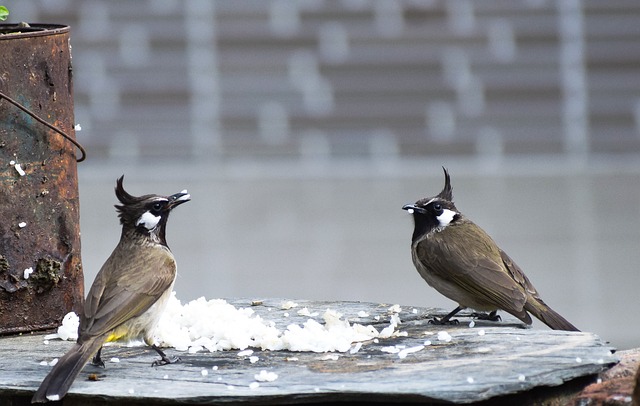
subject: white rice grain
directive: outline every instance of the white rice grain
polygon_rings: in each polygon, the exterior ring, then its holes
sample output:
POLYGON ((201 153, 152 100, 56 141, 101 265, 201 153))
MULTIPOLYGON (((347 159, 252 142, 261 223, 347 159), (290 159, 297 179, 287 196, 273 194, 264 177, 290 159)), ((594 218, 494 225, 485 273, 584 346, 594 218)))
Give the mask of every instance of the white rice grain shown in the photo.
POLYGON ((406 358, 408 354, 414 353, 420 351, 424 349, 424 345, 420 345, 418 346, 417 346, 406 348, 402 350, 398 353, 398 358, 402 359, 406 358))
POLYGON ((259 374, 254 374, 254 379, 259 382, 271 382, 275 381, 278 377, 278 375, 277 374, 273 372, 269 372, 265 370, 261 370, 259 374))
POLYGON ((23 272, 23 275, 24 279, 29 279, 29 277, 34 271, 32 267, 28 267, 30 268, 26 268, 23 272))
POLYGON ((19 163, 16 163, 14 166, 15 169, 21 177, 26 175, 25 171, 24 171, 19 163))

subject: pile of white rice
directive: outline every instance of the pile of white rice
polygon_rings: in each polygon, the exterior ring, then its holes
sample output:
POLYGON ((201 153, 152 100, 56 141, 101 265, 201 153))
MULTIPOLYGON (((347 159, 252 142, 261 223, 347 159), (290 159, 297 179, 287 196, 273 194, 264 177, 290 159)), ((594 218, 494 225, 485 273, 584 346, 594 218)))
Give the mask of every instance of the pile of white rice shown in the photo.
MULTIPOLYGON (((400 322, 397 314, 392 315, 388 326, 379 331, 373 325, 362 325, 344 320, 341 314, 331 309, 326 309, 323 314, 311 313, 305 307, 296 314, 310 317, 302 324, 291 323, 283 330, 279 329, 273 321, 265 320, 254 312, 250 307, 238 308, 221 299, 208 300, 201 298, 182 305, 173 292, 155 333, 158 344, 164 347, 173 347, 177 350, 193 353, 201 351, 242 350, 250 347, 265 350, 278 350, 324 352, 345 352, 350 350, 353 344, 400 334, 396 329, 400 322), (322 317, 321 322, 312 317, 322 317)), ((64 319, 56 334, 46 336, 45 340, 56 338, 77 340, 78 317, 70 312, 64 319)), ((287 302, 280 308, 287 309, 295 307, 295 303, 287 302)))

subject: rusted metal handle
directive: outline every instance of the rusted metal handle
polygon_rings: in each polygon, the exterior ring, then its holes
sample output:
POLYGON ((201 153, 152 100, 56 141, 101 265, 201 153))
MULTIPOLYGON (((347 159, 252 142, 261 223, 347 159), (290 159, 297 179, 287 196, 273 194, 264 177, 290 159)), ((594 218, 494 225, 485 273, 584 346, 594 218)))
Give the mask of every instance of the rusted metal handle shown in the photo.
POLYGON ((47 122, 41 118, 32 111, 21 104, 7 95, 0 91, 0 99, 4 99, 16 107, 28 114, 35 119, 35 120, 61 135, 79 149, 81 153, 81 157, 76 159, 77 162, 81 162, 85 160, 86 156, 86 152, 82 145, 68 135, 63 131, 47 122))

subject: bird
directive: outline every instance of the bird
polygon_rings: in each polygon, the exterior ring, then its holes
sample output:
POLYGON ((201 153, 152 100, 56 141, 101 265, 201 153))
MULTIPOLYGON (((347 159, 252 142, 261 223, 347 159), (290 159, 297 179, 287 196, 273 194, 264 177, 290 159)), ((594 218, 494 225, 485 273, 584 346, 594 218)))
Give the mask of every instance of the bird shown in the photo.
POLYGON ((414 227, 411 244, 412 262, 421 276, 429 285, 448 298, 459 304, 455 309, 440 319, 436 318, 429 321, 436 324, 458 323, 452 317, 465 308, 488 313, 478 313, 479 318, 496 321, 500 320, 497 310, 505 311, 528 325, 532 324, 531 314, 554 330, 579 331, 576 327, 551 308, 543 301, 535 288, 519 266, 501 249, 487 233, 458 210, 454 203, 450 175, 444 166, 445 186, 437 196, 420 199, 413 204, 406 204, 401 208, 413 215, 414 227))
POLYGON ((62 356, 45 378, 33 396, 32 403, 41 403, 60 400, 65 396, 76 377, 92 356, 94 365, 105 366, 100 357, 102 345, 107 342, 132 340, 141 338, 161 356, 160 360, 155 361, 152 365, 163 365, 175 362, 180 359, 171 359, 155 344, 154 329, 171 295, 177 271, 175 259, 167 244, 165 235, 167 222, 170 212, 179 205, 189 201, 191 197, 186 190, 169 196, 150 194, 137 197, 126 192, 123 186, 124 174, 116 180, 115 194, 121 204, 116 206, 122 230, 119 242, 97 274, 87 295, 80 316, 77 341, 67 353, 62 356))

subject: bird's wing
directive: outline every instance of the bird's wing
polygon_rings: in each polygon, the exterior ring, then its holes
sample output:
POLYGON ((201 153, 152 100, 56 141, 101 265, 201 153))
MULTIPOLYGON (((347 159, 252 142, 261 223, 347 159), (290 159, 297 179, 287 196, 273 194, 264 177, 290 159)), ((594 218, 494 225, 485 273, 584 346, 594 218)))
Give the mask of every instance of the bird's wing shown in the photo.
POLYGON ((514 280, 524 288, 526 292, 534 296, 534 297, 538 297, 538 293, 533 285, 529 280, 522 270, 505 252, 500 249, 500 254, 502 261, 514 280))
POLYGON ((105 263, 96 278, 87 297, 84 310, 84 317, 81 321, 80 332, 91 336, 102 335, 112 330, 133 317, 139 316, 151 307, 166 290, 170 288, 174 280, 176 272, 176 265, 172 254, 166 249, 121 250, 117 248, 105 263))
POLYGON ((478 226, 464 227, 450 225, 444 230, 433 235, 430 239, 417 245, 417 258, 425 258, 423 265, 441 278, 457 286, 482 302, 492 304, 501 309, 520 317, 523 312, 523 307, 526 301, 526 295, 523 288, 506 269, 500 256, 500 250, 490 237, 478 226), (457 244, 450 244, 454 240, 457 244))

